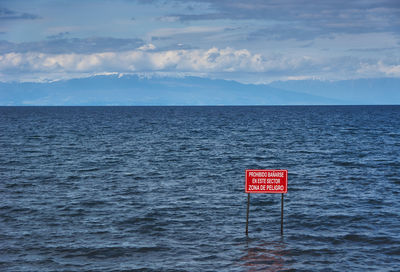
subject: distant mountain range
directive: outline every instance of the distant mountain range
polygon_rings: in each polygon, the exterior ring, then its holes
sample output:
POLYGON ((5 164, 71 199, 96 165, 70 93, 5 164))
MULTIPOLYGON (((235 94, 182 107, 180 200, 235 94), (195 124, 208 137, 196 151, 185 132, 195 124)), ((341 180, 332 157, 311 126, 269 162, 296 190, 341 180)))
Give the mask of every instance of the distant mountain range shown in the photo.
POLYGON ((298 80, 273 82, 267 85, 244 84, 233 81, 217 80, 195 77, 172 78, 164 77, 143 78, 133 75, 128 75, 120 77, 116 75, 98 76, 45 83, 0 83, 0 105, 4 106, 9 105, 319 105, 400 104, 400 78, 363 79, 339 81, 298 80))

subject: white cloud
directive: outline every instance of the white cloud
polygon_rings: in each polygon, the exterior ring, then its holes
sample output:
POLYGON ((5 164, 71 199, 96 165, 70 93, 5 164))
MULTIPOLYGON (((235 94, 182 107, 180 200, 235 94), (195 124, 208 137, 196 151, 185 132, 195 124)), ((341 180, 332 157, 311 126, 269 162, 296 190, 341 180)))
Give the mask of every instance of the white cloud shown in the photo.
POLYGON ((148 71, 165 72, 197 72, 201 73, 208 72, 265 72, 272 69, 289 69, 296 61, 292 63, 284 59, 267 59, 259 54, 253 54, 249 51, 245 49, 237 50, 230 48, 220 49, 215 47, 207 50, 173 50, 157 52, 151 50, 155 48, 151 43, 136 50, 121 52, 110 52, 86 54, 50 54, 30 52, 28 53, 11 53, 0 55, 0 72, 4 75, 12 73, 18 73, 23 77, 25 73, 47 73, 51 74, 89 72, 90 73, 105 73, 116 72, 120 73, 129 72, 144 72, 148 71))
POLYGON ((247 83, 249 78, 256 78, 256 82, 266 82, 278 79, 308 78, 343 79, 362 77, 385 76, 400 77, 400 65, 387 65, 381 61, 374 64, 364 64, 355 59, 351 61, 346 65, 339 61, 315 59, 308 56, 289 56, 272 54, 268 56, 253 53, 247 49, 219 48, 213 47, 209 49, 155 51, 154 45, 150 44, 136 50, 117 52, 110 52, 83 54, 74 53, 66 54, 49 54, 36 52, 20 53, 9 53, 0 55, 0 81, 49 81, 100 74, 118 73, 116 74, 141 73, 177 74, 206 75, 214 78, 233 79, 247 83), (350 71, 355 71, 351 75, 350 71))
POLYGON ((156 46, 150 43, 151 44, 146 44, 138 48, 138 50, 147 51, 151 50, 155 50, 156 48, 156 46))
POLYGON ((362 63, 361 62, 360 67, 357 71, 360 75, 366 76, 370 76, 377 75, 389 77, 400 77, 400 65, 394 65, 386 64, 381 61, 377 61, 379 62, 373 64, 367 63, 362 63))

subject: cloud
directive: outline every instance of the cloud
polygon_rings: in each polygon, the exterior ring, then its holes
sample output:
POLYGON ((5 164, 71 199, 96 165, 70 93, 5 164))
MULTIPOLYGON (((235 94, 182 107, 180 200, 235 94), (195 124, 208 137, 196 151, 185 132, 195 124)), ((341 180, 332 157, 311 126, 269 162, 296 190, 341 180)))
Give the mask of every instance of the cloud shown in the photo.
POLYGON ((67 31, 63 31, 65 32, 60 32, 56 34, 47 36, 48 39, 63 39, 71 33, 67 31))
POLYGON ((225 30, 225 27, 205 26, 188 26, 190 27, 178 28, 163 28, 157 29, 147 34, 153 38, 161 39, 167 37, 165 38, 170 38, 174 36, 185 35, 193 35, 206 34, 217 33, 221 32, 225 30))
POLYGON ((206 20, 210 20, 225 19, 226 17, 224 14, 220 13, 207 13, 203 14, 179 14, 161 17, 161 20, 168 22, 172 22, 181 21, 185 22, 186 21, 193 21, 206 20))
POLYGON ((147 51, 151 50, 155 50, 156 48, 153 44, 149 43, 151 44, 146 44, 138 48, 138 50, 147 51))
POLYGON ((379 61, 376 63, 362 63, 361 62, 360 67, 357 71, 358 74, 369 77, 370 76, 375 76, 380 75, 378 76, 395 77, 400 77, 400 65, 383 63, 383 61, 379 61))
POLYGON ((0 8, 0 21, 5 20, 32 20, 41 19, 41 17, 40 16, 28 13, 24 13, 15 11, 5 8, 0 8))
POLYGON ((187 27, 163 28, 154 29, 148 33, 146 40, 149 40, 156 44, 159 50, 176 49, 190 49, 202 47, 203 48, 208 48, 211 46, 218 46, 225 47, 229 45, 229 42, 221 46, 221 41, 226 42, 227 40, 225 36, 229 33, 230 29, 228 29, 224 26, 189 26, 187 27))
MULTIPOLYGON (((335 0, 320 1, 308 0, 297 1, 293 0, 251 0, 243 1, 221 0, 198 0, 190 2, 202 3, 208 5, 207 11, 203 12, 196 10, 178 14, 170 14, 169 17, 185 22, 189 21, 212 20, 253 20, 263 21, 269 24, 272 23, 280 28, 274 32, 273 39, 284 39, 288 37, 294 37, 299 40, 310 39, 324 35, 328 35, 336 33, 358 33, 389 32, 399 34, 400 26, 400 6, 397 0, 389 0, 375 1, 371 0, 359 1, 335 0)), ((269 34, 274 31, 270 26, 261 30, 260 37, 264 34, 269 34)), ((254 33, 253 38, 255 38, 257 33, 254 33)))
MULTIPOLYGON (((230 48, 219 49, 214 47, 207 50, 191 50, 147 51, 142 49, 120 52, 108 52, 85 54, 69 53, 71 54, 52 54, 35 52, 21 53, 9 53, 0 55, 0 73, 5 77, 8 75, 19 75, 23 77, 28 74, 47 74, 51 77, 55 77, 60 74, 93 73, 109 73, 113 72, 124 73, 163 72, 214 74, 223 73, 247 73, 252 72, 259 73, 296 70, 310 62, 308 58, 293 59, 277 56, 273 56, 266 58, 259 54, 253 54, 249 51, 245 49, 237 50, 230 48)), ((151 44, 145 48, 152 49, 151 44)), ((53 80, 57 78, 49 78, 53 80)))
POLYGON ((162 22, 170 23, 175 22, 180 20, 180 16, 163 16, 156 19, 162 22))
POLYGON ((266 40, 274 40, 279 41, 291 39, 294 39, 298 41, 303 41, 312 40, 316 37, 329 37, 331 34, 328 32, 326 32, 321 29, 313 27, 304 27, 294 26, 282 24, 278 24, 263 28, 262 28, 248 34, 248 40, 252 41, 253 40, 257 40, 261 39, 266 40))
POLYGON ((298 57, 273 54, 267 56, 253 53, 246 49, 220 48, 157 51, 153 50, 153 46, 149 44, 140 49, 119 52, 81 53, 70 53, 54 54, 35 52, 17 53, 13 52, 0 55, 0 80, 4 81, 11 80, 24 81, 33 79, 38 80, 54 80, 77 77, 81 77, 86 75, 116 73, 120 74, 139 73, 155 74, 159 73, 173 75, 187 74, 213 77, 214 78, 231 79, 243 82, 267 82, 272 79, 308 78, 335 79, 355 78, 377 76, 400 77, 400 65, 390 64, 382 61, 366 63, 356 58, 324 59, 317 59, 305 56, 298 57))
POLYGON ((123 51, 132 50, 144 45, 145 44, 143 40, 135 38, 129 39, 124 39, 104 37, 95 37, 82 39, 76 38, 62 38, 70 32, 65 32, 50 36, 48 40, 33 42, 14 43, 2 40, 0 40, 0 54, 11 53, 11 52, 18 53, 37 52, 53 54, 74 53, 91 53, 111 51, 123 51))

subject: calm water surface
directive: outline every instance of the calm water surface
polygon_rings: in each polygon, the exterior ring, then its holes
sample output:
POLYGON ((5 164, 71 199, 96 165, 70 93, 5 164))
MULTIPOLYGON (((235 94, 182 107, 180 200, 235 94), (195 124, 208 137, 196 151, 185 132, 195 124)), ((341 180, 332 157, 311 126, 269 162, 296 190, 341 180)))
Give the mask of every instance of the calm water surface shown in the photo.
POLYGON ((0 107, 0 271, 400 271, 400 106, 318 107, 307 107, 0 107), (280 195, 253 194, 251 198, 249 236, 245 236, 246 196, 244 192, 245 169, 275 169, 289 170, 289 189, 285 197, 284 236, 280 237, 280 195))

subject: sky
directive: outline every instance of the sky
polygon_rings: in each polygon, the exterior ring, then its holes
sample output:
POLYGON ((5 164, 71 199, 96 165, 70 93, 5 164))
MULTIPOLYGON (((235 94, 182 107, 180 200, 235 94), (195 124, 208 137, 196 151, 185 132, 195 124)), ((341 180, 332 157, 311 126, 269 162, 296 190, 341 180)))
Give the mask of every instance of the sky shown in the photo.
POLYGON ((259 84, 280 80, 315 79, 331 81, 364 78, 400 77, 400 1, 396 0, 249 0, 243 1, 225 0, 12 0, 0 0, 0 82, 42 82, 109 74, 136 74, 144 76, 164 76, 181 77, 189 75, 217 79, 235 80, 239 82, 259 84))

